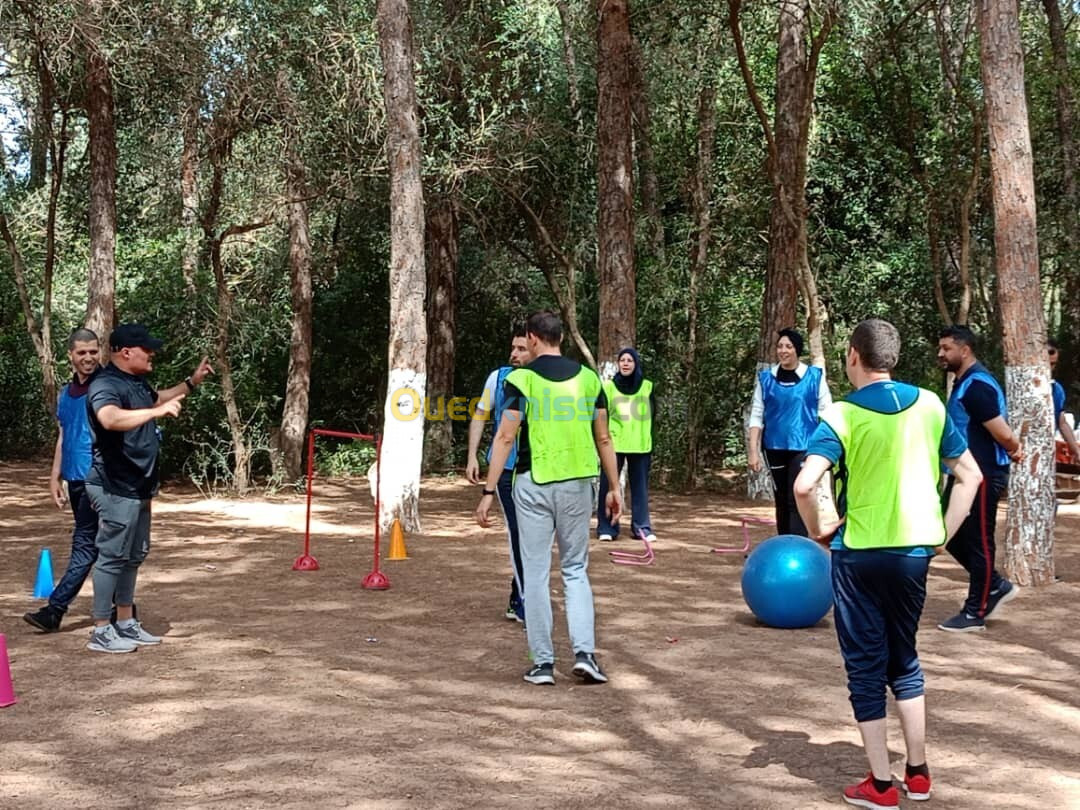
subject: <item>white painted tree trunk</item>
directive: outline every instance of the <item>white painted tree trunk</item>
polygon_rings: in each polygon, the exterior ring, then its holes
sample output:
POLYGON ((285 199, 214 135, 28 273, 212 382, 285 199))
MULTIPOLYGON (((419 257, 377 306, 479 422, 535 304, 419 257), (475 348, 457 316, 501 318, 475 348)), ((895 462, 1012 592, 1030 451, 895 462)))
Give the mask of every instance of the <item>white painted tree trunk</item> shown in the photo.
MULTIPOLYGON (((386 531, 395 519, 399 519, 404 529, 411 532, 420 531, 419 500, 423 443, 424 415, 423 403, 426 390, 426 374, 401 368, 391 370, 388 394, 384 409, 384 430, 382 446, 379 525, 386 531)), ((373 464, 368 473, 372 497, 376 495, 376 468, 373 464)))
POLYGON ((1030 366, 1006 366, 1006 395, 1009 408, 1009 422, 1021 440, 1025 455, 1024 461, 1012 467, 1008 498, 1009 504, 1004 546, 1003 565, 1010 579, 1023 586, 1054 583, 1053 534, 1055 498, 1054 485, 1055 461, 1053 411, 1049 364, 1030 366))

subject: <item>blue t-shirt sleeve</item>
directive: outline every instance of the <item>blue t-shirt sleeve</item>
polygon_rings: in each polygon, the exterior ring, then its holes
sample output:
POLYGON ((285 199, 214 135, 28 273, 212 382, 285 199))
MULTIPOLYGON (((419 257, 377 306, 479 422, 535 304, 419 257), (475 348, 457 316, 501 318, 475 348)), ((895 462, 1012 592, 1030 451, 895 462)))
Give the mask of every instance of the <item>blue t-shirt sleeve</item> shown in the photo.
POLYGON ((1061 414, 1064 410, 1066 397, 1064 388, 1061 383, 1055 380, 1052 387, 1054 413, 1055 415, 1055 429, 1061 414))
POLYGON ((817 455, 825 458, 835 465, 841 458, 843 454, 843 446, 833 429, 824 421, 820 421, 810 439, 806 455, 817 455))
POLYGON ((962 433, 958 430, 950 416, 946 414, 945 422, 941 440, 939 452, 941 457, 951 459, 958 458, 968 447, 966 439, 962 433))
POLYGON ((963 405, 973 420, 981 424, 1000 416, 1004 416, 998 406, 997 392, 988 384, 976 378, 970 384, 961 399, 963 405))

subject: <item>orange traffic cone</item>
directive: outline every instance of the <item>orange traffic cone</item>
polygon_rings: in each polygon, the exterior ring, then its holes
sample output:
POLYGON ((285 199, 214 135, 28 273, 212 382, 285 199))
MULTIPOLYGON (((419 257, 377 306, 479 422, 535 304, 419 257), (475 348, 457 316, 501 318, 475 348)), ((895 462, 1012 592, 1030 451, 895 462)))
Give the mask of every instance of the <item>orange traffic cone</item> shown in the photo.
POLYGON ((17 702, 14 692, 11 676, 5 637, 0 633, 0 708, 11 706, 17 702))
POLYGON ((403 530, 399 521, 395 519, 392 525, 391 532, 391 540, 387 560, 401 560, 408 559, 405 543, 403 530))

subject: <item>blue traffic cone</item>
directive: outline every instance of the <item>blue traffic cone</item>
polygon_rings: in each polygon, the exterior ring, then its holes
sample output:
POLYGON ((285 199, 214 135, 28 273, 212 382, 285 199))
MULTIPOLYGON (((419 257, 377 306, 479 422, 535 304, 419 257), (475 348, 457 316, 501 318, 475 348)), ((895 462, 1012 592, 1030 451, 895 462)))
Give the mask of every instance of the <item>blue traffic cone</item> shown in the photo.
POLYGON ((54 589, 54 583, 52 567, 51 553, 49 549, 45 548, 40 553, 36 579, 33 594, 33 598, 38 599, 48 599, 51 595, 54 589))

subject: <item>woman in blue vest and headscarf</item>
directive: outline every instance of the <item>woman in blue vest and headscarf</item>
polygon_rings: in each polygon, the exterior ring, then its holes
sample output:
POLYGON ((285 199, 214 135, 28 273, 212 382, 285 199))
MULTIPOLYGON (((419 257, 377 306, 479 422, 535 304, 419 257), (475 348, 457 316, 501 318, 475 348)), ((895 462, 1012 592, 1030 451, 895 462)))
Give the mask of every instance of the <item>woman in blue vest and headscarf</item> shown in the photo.
POLYGON ((818 424, 818 414, 831 404, 831 396, 821 368, 807 365, 800 361, 804 346, 803 335, 791 328, 779 330, 776 351, 778 363, 759 372, 755 382, 749 426, 748 465, 753 472, 759 472, 764 464, 758 446, 764 447, 764 461, 768 464, 773 478, 777 533, 805 535, 806 529, 799 515, 794 498, 794 483, 801 468, 810 437, 818 424))

